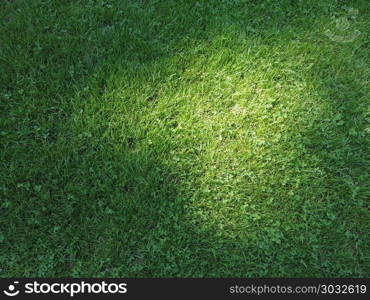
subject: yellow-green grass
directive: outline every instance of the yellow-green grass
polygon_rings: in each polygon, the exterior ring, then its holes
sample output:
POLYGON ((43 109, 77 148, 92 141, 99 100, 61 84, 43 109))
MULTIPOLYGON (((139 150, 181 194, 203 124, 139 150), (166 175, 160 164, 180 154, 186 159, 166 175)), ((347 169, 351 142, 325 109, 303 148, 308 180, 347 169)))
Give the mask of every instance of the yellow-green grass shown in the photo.
POLYGON ((218 1, 112 1, 92 0, 76 1, 0 1, 0 276, 212 277, 357 277, 370 275, 369 248, 369 126, 369 6, 367 1, 271 1, 222 0, 218 1))

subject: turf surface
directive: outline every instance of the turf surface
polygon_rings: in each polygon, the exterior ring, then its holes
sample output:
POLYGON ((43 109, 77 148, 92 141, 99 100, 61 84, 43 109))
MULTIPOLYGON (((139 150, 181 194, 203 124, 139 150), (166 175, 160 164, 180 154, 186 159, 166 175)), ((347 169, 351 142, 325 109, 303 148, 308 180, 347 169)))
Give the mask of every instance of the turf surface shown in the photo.
POLYGON ((350 277, 369 276, 369 131, 369 5, 367 1, 235 0, 204 1, 136 0, 127 1, 89 0, 80 1, 14 0, 0 3, 0 276, 207 277, 350 277))

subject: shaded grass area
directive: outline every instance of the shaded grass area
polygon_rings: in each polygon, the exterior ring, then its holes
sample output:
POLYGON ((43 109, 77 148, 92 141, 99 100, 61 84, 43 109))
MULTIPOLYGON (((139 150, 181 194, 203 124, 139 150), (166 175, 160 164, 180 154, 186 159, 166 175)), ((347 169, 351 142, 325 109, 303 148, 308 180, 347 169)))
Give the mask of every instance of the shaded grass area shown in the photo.
POLYGON ((226 1, 20 1, 0 2, 0 123, 1 158, 0 173, 0 276, 219 277, 269 276, 356 277, 369 275, 368 149, 369 75, 368 47, 369 7, 365 1, 261 1, 257 3, 242 0, 226 1), (361 32, 352 42, 342 43, 332 40, 324 33, 328 30, 339 35, 361 32), (335 21, 347 17, 350 26, 342 31, 335 21), (359 10, 355 17, 348 17, 350 8, 359 10))

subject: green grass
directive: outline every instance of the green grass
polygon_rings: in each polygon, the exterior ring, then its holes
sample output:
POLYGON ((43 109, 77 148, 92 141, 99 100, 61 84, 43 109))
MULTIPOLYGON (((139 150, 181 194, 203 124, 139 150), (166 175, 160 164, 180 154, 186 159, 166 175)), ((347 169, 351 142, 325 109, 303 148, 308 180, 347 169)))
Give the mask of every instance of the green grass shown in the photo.
POLYGON ((0 2, 0 276, 195 277, 357 277, 370 275, 369 219, 369 47, 369 1, 231 0, 227 1, 91 0, 78 1, 16 0, 0 2), (340 37, 356 37, 344 42, 329 36, 328 32, 340 37), (335 20, 348 20, 349 27, 342 26, 335 20))

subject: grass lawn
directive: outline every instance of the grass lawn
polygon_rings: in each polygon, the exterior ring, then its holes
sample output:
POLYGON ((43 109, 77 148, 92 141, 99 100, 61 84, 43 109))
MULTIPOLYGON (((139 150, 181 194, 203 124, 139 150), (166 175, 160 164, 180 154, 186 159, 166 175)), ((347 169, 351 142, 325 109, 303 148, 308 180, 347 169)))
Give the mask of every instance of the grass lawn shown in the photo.
POLYGON ((161 0, 20 0, 4 1, 0 2, 0 276, 147 277, 355 277, 370 276, 369 215, 369 51, 370 6, 368 1, 238 0, 199 1, 161 0))

